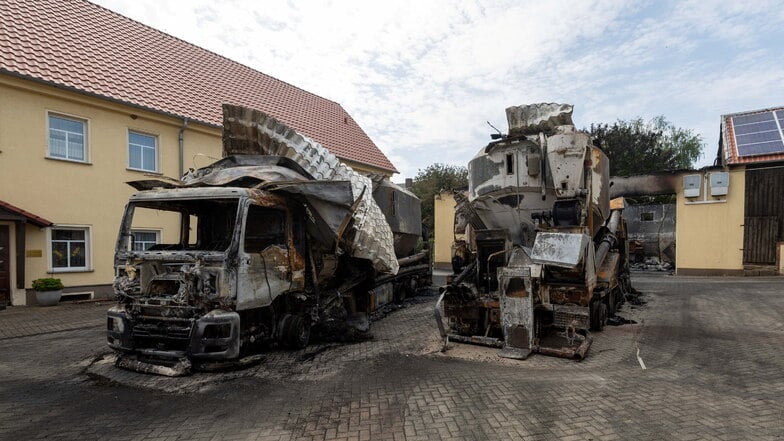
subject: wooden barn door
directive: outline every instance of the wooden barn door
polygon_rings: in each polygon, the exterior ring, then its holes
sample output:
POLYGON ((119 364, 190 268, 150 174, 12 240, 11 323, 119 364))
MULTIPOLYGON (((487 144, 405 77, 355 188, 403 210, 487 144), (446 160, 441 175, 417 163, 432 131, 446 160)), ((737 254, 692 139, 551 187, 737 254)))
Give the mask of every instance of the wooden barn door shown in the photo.
POLYGON ((776 242, 784 240, 784 167, 778 166, 767 166, 759 169, 747 168, 745 179, 745 201, 743 259, 744 264, 767 265, 773 265, 776 261, 776 242))
POLYGON ((775 264, 776 260, 775 250, 778 234, 779 226, 777 217, 773 216, 763 216, 761 217, 745 217, 744 224, 744 233, 743 258, 744 264, 775 264))

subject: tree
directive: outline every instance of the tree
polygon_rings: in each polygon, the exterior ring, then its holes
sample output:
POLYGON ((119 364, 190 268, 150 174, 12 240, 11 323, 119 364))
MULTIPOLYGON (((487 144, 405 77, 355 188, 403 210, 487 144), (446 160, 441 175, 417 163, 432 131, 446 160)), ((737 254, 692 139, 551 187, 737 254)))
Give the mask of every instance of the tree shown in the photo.
POLYGON ((647 174, 658 171, 684 169, 691 168, 696 160, 700 157, 704 143, 700 135, 695 134, 690 130, 676 127, 662 116, 658 116, 645 123, 641 117, 628 121, 620 120, 613 124, 591 124, 589 132, 599 144, 610 160, 610 175, 615 176, 626 176, 647 174))
POLYGON ((430 235, 432 235, 434 230, 434 197, 442 190, 451 190, 466 189, 468 186, 468 171, 466 167, 449 165, 436 163, 429 166, 425 170, 420 170, 414 180, 410 189, 422 202, 422 221, 428 229, 430 235))

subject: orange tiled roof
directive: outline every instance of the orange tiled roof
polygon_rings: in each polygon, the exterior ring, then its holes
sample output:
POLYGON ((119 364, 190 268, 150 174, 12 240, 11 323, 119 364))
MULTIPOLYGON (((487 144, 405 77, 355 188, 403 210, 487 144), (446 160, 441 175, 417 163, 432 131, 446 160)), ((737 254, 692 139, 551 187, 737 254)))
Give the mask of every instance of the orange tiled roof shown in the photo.
POLYGON ((54 224, 50 221, 27 211, 13 205, 5 201, 0 200, 0 209, 5 211, 25 218, 31 223, 37 226, 42 227, 46 227, 54 224))
POLYGON ((765 154, 750 156, 740 156, 736 142, 733 120, 732 116, 747 115, 784 110, 784 107, 775 107, 773 108, 763 109, 755 111, 743 112, 735 113, 721 116, 721 134, 723 138, 724 151, 723 151, 725 163, 729 165, 759 163, 759 162, 784 161, 784 153, 765 154))
POLYGON ((84 0, 0 0, 0 71, 71 88, 90 94, 216 126, 222 126, 221 103, 228 103, 250 107, 266 112, 322 144, 338 157, 393 172, 397 171, 393 165, 341 105, 147 26, 84 0))

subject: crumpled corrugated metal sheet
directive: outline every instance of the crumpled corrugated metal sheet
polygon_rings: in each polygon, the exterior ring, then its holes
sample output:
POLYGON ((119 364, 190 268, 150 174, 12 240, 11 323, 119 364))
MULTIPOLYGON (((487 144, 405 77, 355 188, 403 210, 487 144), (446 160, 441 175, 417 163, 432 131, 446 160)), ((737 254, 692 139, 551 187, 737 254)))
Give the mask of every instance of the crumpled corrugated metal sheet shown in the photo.
POLYGON ((507 118, 509 127, 509 136, 528 134, 536 134, 541 131, 547 134, 553 131, 555 127, 563 125, 573 125, 572 118, 573 106, 569 104, 549 103, 539 103, 526 105, 513 106, 506 109, 507 118))
POLYGON ((317 180, 346 180, 350 181, 354 198, 363 198, 354 216, 354 225, 351 234, 353 248, 351 252, 354 257, 370 260, 378 272, 396 274, 398 270, 398 263, 395 255, 393 233, 382 212, 372 197, 373 184, 370 179, 356 172, 318 143, 290 128, 276 119, 260 111, 245 107, 223 104, 224 124, 223 142, 224 146, 224 155, 245 154, 267 154, 288 157, 296 162, 317 180))

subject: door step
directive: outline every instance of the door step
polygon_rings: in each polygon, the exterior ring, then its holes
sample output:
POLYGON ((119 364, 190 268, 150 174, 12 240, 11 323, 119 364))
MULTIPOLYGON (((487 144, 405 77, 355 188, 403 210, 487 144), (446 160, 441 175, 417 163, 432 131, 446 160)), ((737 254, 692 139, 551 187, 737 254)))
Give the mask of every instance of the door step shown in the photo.
POLYGON ((759 276, 778 276, 779 274, 777 268, 773 265, 744 265, 744 276, 750 277, 759 276))

